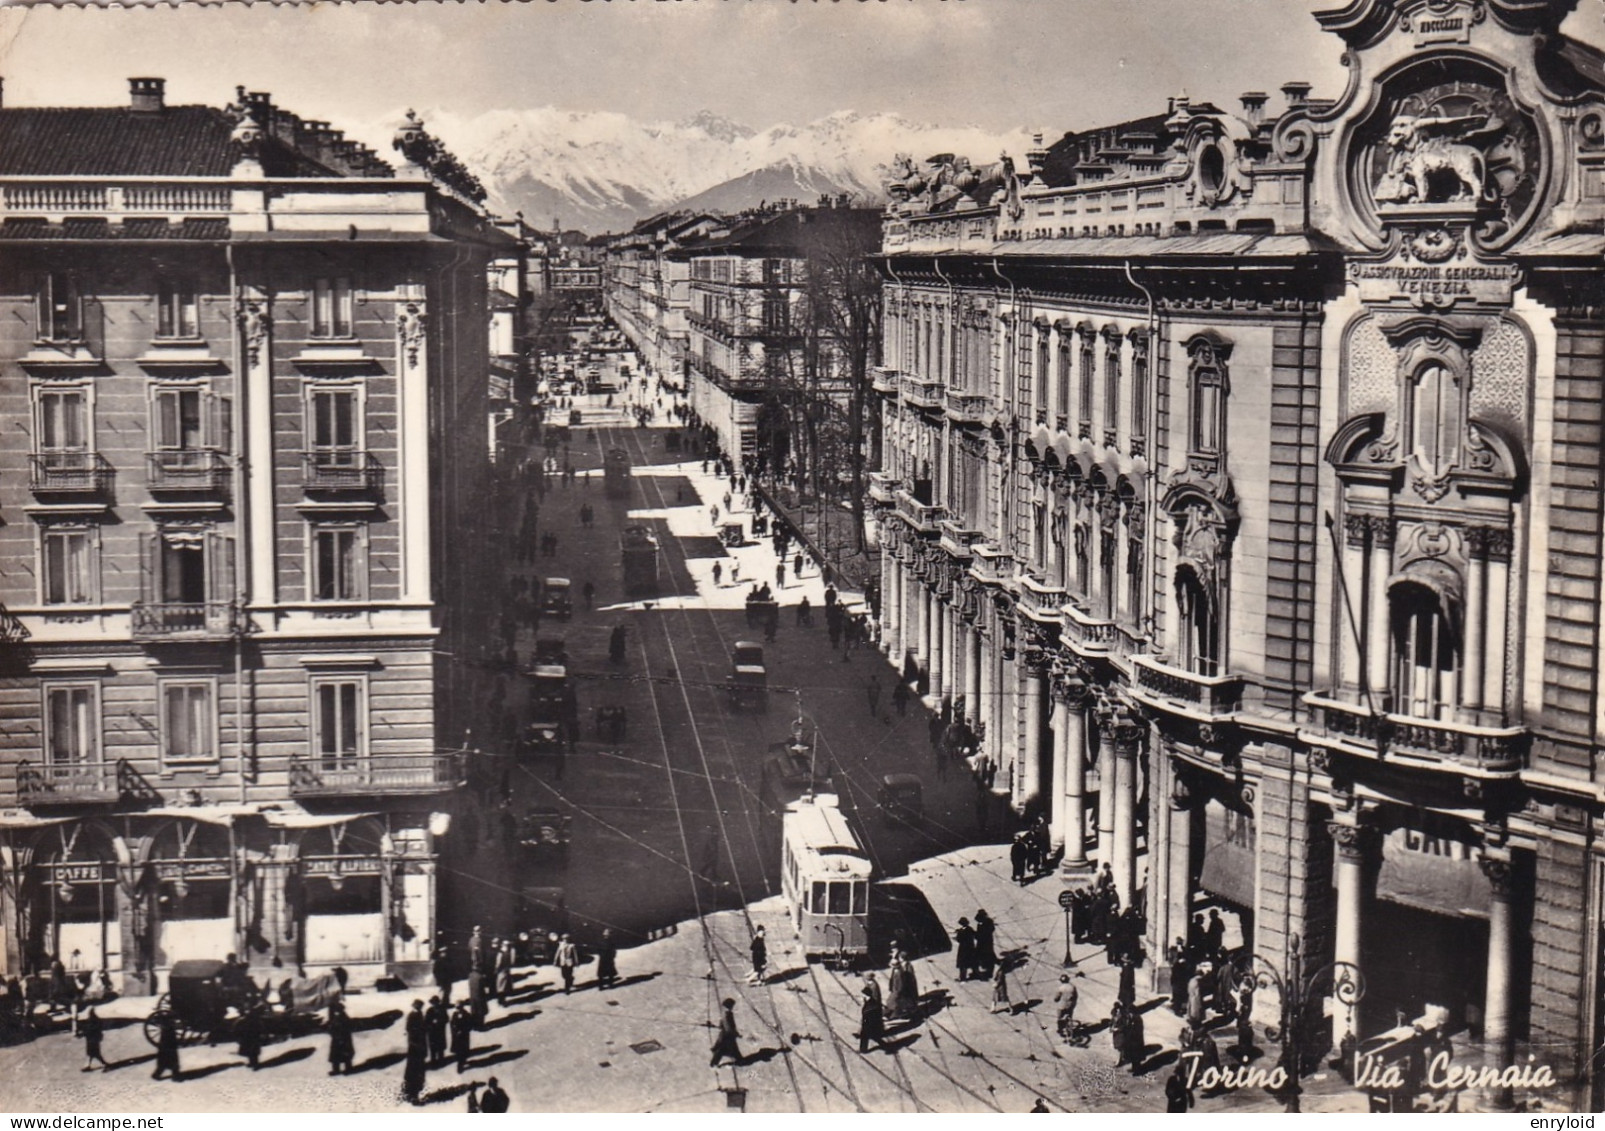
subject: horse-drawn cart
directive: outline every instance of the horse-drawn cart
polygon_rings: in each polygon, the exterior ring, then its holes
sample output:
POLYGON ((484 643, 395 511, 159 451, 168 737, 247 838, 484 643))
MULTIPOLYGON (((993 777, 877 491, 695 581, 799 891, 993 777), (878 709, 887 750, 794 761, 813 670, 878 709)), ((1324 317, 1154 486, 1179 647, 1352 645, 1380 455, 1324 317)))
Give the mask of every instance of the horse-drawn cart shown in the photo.
POLYGON ((318 1014, 341 994, 340 979, 332 973, 306 978, 285 978, 277 987, 265 991, 251 980, 243 968, 219 961, 194 959, 175 962, 168 976, 169 990, 160 996, 155 1009, 144 1019, 143 1032, 150 1045, 158 1047, 164 1022, 171 1017, 181 1045, 232 1039, 241 1019, 255 1009, 260 1014, 264 1041, 277 1036, 294 1036, 319 1027, 318 1014))

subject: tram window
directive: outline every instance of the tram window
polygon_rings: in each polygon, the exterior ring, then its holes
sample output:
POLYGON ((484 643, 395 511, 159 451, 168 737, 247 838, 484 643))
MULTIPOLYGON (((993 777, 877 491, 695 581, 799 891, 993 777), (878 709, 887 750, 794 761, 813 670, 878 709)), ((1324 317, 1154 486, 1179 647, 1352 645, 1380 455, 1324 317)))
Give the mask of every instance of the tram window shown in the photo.
POLYGON ((853 904, 851 913, 858 914, 867 914, 867 895, 868 887, 867 883, 858 882, 852 885, 853 904))
POLYGON ((837 915, 851 914, 853 883, 833 882, 830 885, 830 914, 837 915))
POLYGON ((817 881, 812 884, 812 898, 811 911, 815 914, 824 914, 826 909, 826 890, 827 884, 817 881))

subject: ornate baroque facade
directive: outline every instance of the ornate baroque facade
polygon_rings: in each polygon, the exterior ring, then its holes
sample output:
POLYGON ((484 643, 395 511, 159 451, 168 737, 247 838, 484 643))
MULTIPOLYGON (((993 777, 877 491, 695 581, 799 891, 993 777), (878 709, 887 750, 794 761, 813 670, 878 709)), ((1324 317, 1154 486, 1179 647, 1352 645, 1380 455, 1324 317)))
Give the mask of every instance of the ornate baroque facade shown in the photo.
POLYGON ((1145 906, 1149 953, 1158 956, 1209 900, 1238 912, 1249 952, 1278 972, 1291 963, 1363 992, 1331 1006, 1331 1038, 1364 1037, 1436 1004, 1501 1062, 1527 1050, 1565 1079, 1593 1081, 1602 1036, 1600 951, 1605 882, 1601 669, 1601 253, 1605 248, 1605 104, 1602 59, 1557 31, 1576 0, 1359 0, 1316 14, 1344 50, 1350 85, 1334 100, 1289 83, 1279 114, 1251 92, 1237 114, 1175 98, 1166 113, 1067 137, 1030 155, 1030 168, 900 165, 884 227, 884 466, 872 489, 883 529, 883 646, 983 733, 983 753, 1017 810, 1047 814, 1069 871, 1108 861, 1123 899, 1145 906))

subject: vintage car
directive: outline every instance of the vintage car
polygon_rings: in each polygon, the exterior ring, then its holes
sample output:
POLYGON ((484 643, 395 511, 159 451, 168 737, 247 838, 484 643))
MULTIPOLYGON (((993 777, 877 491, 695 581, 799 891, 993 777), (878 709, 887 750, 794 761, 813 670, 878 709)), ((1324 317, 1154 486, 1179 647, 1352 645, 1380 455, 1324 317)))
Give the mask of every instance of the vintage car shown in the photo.
POLYGON ((568 578, 558 577, 547 577, 542 586, 540 613, 544 616, 551 616, 566 620, 570 618, 573 610, 572 599, 572 584, 568 578))
POLYGON ((737 641, 732 650, 731 671, 727 679, 727 692, 732 709, 740 709, 751 706, 761 711, 767 710, 767 671, 764 661, 764 650, 761 644, 750 641, 737 641))

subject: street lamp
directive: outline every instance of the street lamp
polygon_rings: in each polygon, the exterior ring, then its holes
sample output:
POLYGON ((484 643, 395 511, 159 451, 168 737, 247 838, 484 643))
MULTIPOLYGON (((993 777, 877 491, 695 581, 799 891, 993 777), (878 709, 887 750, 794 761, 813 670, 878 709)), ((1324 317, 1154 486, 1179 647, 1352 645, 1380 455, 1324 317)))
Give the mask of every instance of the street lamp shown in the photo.
POLYGON ((1251 955, 1242 979, 1251 981, 1259 989, 1275 986, 1281 1005, 1280 1032, 1267 1034, 1273 1039, 1280 1039, 1282 1046, 1281 1063, 1288 1076, 1286 1110, 1290 1113, 1300 1112, 1301 1078, 1307 1007, 1317 996, 1317 988, 1330 980, 1332 996, 1347 1010, 1346 1033, 1340 1047, 1349 1044, 1353 1036, 1357 1007, 1365 992, 1364 978, 1358 966, 1346 961, 1333 961, 1304 976, 1300 936, 1293 935, 1284 974, 1278 974, 1273 964, 1257 953, 1251 955))

